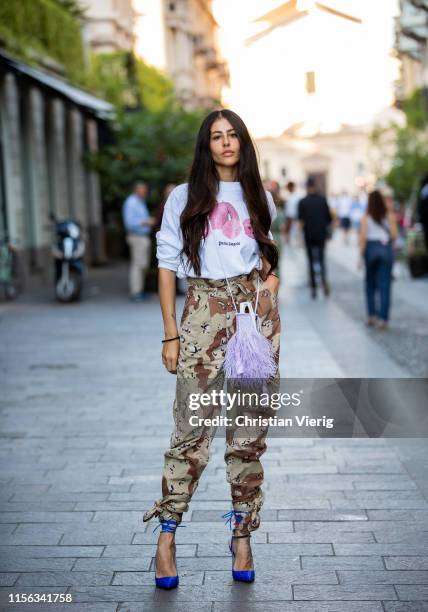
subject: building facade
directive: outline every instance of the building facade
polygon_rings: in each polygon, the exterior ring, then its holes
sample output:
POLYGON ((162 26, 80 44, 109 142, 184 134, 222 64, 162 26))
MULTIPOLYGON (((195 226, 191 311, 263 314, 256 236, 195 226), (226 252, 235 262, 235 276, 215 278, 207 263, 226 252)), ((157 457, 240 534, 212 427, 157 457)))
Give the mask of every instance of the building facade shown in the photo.
POLYGON ((85 11, 83 25, 83 37, 88 48, 99 53, 109 53, 121 50, 132 51, 134 44, 134 32, 136 13, 134 9, 132 0, 82 0, 81 4, 85 11))
POLYGON ((21 280, 48 280, 52 272, 50 249, 53 237, 50 216, 51 212, 59 219, 73 217, 81 223, 88 246, 86 262, 95 264, 104 262, 104 252, 101 199, 98 175, 86 168, 83 157, 86 152, 96 152, 98 145, 98 125, 112 110, 111 105, 47 73, 28 66, 0 51, 0 235, 7 236, 18 253, 21 280))
POLYGON ((428 88, 428 0, 400 0, 400 12, 396 19, 395 30, 395 48, 400 61, 400 77, 396 84, 395 96, 398 104, 413 93, 417 88, 428 88))
POLYGON ((88 64, 90 51, 97 53, 111 53, 119 50, 132 51, 134 44, 135 11, 132 0, 80 0, 82 12, 78 17, 66 8, 52 11, 49 3, 35 4, 33 10, 41 12, 41 29, 31 30, 32 22, 25 11, 32 11, 28 4, 23 9, 24 20, 30 24, 26 38, 20 37, 15 11, 10 12, 10 22, 5 25, 21 44, 28 43, 29 55, 33 57, 41 70, 32 67, 10 55, 13 51, 0 40, 0 238, 7 236, 17 251, 21 278, 25 281, 47 281, 52 275, 52 265, 50 251, 53 235, 50 217, 52 213, 59 219, 71 217, 80 222, 87 245, 86 260, 88 264, 105 263, 104 231, 99 177, 86 166, 85 154, 97 152, 100 128, 113 113, 113 106, 75 86, 65 79, 69 58, 78 62, 82 72, 88 64), (72 46, 65 57, 58 55, 61 50, 50 37, 49 25, 53 19, 64 27, 74 24, 72 46), (44 50, 33 54, 32 47, 44 50))
POLYGON ((177 95, 186 107, 202 106, 208 108, 222 102, 222 90, 229 82, 228 64, 221 58, 217 38, 218 25, 213 15, 211 0, 134 0, 134 6, 139 14, 136 30, 136 52, 147 62, 164 71, 174 82, 177 95))
POLYGON ((338 131, 329 133, 325 132, 309 136, 300 133, 299 126, 294 126, 286 131, 279 138, 263 138, 256 141, 260 156, 260 165, 263 178, 276 180, 282 188, 291 180, 298 184, 300 189, 304 189, 306 179, 311 176, 316 178, 319 188, 327 195, 332 195, 345 190, 349 193, 354 193, 368 186, 373 182, 374 178, 370 170, 370 150, 367 130, 350 126, 344 126, 338 131))

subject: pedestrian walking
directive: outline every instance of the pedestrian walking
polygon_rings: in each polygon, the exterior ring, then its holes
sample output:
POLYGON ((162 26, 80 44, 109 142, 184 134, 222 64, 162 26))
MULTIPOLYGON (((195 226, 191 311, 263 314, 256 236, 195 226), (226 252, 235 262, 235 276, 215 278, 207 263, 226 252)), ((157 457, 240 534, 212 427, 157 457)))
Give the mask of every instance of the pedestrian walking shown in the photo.
POLYGON ((128 196, 124 202, 122 210, 123 222, 127 233, 126 240, 130 250, 130 263, 129 276, 130 300, 136 302, 144 300, 147 297, 144 291, 147 272, 150 266, 151 244, 151 231, 156 221, 149 213, 146 202, 148 188, 146 183, 142 181, 135 181, 133 188, 133 192, 128 196))
POLYGON ((303 196, 303 195, 296 190, 296 185, 294 181, 289 181, 287 184, 288 195, 285 206, 286 228, 285 226, 286 243, 293 245, 293 241, 296 245, 298 241, 298 205, 303 196))
MULTIPOLYGON (((229 361, 232 344, 238 338, 237 311, 246 303, 257 312, 260 322, 258 339, 272 352, 272 378, 265 381, 276 386, 279 380, 280 320, 277 301, 278 279, 274 271, 278 263, 278 253, 269 228, 277 212, 272 197, 263 187, 253 144, 242 118, 230 110, 212 111, 203 121, 198 134, 188 182, 177 186, 169 196, 165 206, 161 229, 157 234, 157 253, 159 269, 159 294, 164 326, 162 361, 168 372, 178 375, 173 410, 175 426, 165 458, 162 480, 162 496, 143 516, 145 522, 157 516, 161 526, 156 555, 156 586, 171 589, 179 584, 175 556, 175 533, 197 487, 202 473, 208 462, 210 444, 217 428, 207 422, 195 426, 190 424, 188 384, 199 393, 223 389, 226 365, 233 366, 229 361), (175 278, 187 276, 188 286, 181 321, 177 327, 175 311, 175 278)), ((263 502, 263 469, 260 459, 266 448, 267 427, 252 428, 249 434, 233 426, 227 430, 225 456, 227 479, 231 486, 232 510, 224 515, 234 527, 231 543, 233 579, 245 582, 253 582, 255 575, 249 538, 260 523, 259 512, 263 502)), ((215 417, 221 409, 211 404, 203 407, 203 417, 215 417)))
POLYGON ((336 200, 336 207, 337 213, 339 220, 340 226, 343 231, 345 244, 349 244, 349 232, 351 228, 351 211, 353 202, 352 198, 346 190, 343 190, 336 200))
POLYGON ((302 227, 307 255, 312 299, 317 297, 317 272, 320 273, 324 293, 327 297, 330 292, 330 288, 327 277, 325 258, 325 244, 328 237, 332 220, 332 216, 326 198, 318 192, 316 182, 312 177, 309 177, 306 184, 307 188, 307 195, 300 201, 298 209, 298 217, 302 227))
POLYGON ((388 324, 391 299, 391 290, 392 270, 394 258, 393 249, 393 242, 397 237, 397 225, 394 211, 391 204, 388 208, 383 196, 379 190, 375 190, 369 193, 367 211, 361 219, 359 238, 360 255, 364 258, 365 268, 365 284, 367 311, 367 325, 385 329, 388 324))
POLYGON ((350 211, 350 215, 351 227, 358 232, 360 226, 361 218, 367 206, 363 204, 363 196, 359 193, 355 193, 352 198, 352 205, 350 211))

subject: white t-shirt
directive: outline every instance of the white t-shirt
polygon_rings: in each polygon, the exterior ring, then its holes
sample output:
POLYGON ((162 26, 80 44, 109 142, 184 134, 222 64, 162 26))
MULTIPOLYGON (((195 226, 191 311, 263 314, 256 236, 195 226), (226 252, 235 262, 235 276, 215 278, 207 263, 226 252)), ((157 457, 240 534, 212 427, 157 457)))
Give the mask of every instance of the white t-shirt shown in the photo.
MULTIPOLYGON (((261 269, 260 250, 253 233, 247 207, 240 182, 228 182, 220 181, 216 207, 210 215, 210 229, 207 236, 202 240, 200 245, 201 271, 200 278, 220 279, 250 272, 254 267, 261 269)), ((156 234, 158 267, 174 270, 179 278, 196 277, 193 267, 189 266, 187 257, 183 254, 180 258, 180 252, 183 245, 180 224, 180 216, 187 202, 187 182, 176 187, 170 194, 166 202, 160 230, 156 234)), ((277 211, 271 194, 266 191, 272 221, 277 217, 277 211)), ((270 231, 268 237, 273 238, 270 231)))
POLYGON ((285 212, 288 218, 296 219, 298 215, 298 206, 300 201, 304 196, 300 193, 292 192, 286 201, 286 205, 285 212))
POLYGON ((386 244, 389 242, 390 237, 387 227, 389 230, 389 222, 387 218, 382 220, 382 224, 375 222, 373 218, 368 214, 367 236, 367 240, 376 240, 386 244))
POLYGON ((339 218, 346 218, 350 217, 350 215, 352 204, 352 198, 347 195, 339 195, 336 201, 336 207, 338 214, 339 218))

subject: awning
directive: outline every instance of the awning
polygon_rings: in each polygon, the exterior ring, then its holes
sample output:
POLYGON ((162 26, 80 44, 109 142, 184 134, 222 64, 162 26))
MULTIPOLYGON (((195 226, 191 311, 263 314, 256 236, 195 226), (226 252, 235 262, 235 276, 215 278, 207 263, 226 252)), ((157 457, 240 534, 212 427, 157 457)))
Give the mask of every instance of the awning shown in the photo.
POLYGON ((29 66, 9 56, 2 51, 0 53, 0 67, 8 69, 31 80, 40 87, 47 89, 56 94, 72 102, 83 110, 103 119, 111 118, 114 113, 114 106, 111 104, 85 91, 70 84, 64 80, 53 76, 41 70, 29 66))

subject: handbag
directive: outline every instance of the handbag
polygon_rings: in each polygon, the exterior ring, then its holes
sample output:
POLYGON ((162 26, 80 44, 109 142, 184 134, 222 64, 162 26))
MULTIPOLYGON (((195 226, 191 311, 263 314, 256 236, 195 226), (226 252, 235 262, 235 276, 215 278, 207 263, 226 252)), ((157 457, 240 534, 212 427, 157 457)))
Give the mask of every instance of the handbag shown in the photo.
POLYGON ((241 303, 238 310, 219 252, 216 238, 214 237, 217 255, 219 259, 236 314, 236 332, 228 339, 223 366, 226 378, 231 379, 237 379, 241 382, 245 382, 248 386, 259 385, 272 377, 276 371, 276 362, 272 344, 260 331, 260 319, 257 313, 259 294, 260 277, 257 275, 257 289, 256 300, 254 310, 251 302, 247 301, 241 303))

